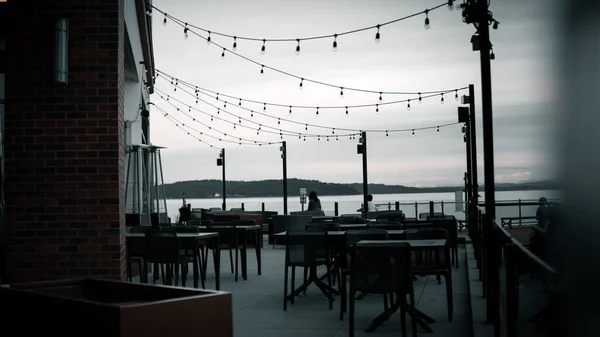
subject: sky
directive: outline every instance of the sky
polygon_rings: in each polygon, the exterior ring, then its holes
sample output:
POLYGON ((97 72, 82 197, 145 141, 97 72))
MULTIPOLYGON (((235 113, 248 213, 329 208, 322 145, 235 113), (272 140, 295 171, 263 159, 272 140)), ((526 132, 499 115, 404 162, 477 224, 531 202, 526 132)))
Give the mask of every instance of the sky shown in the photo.
MULTIPOLYGON (((237 145, 238 137, 249 142, 280 142, 279 128, 294 134, 311 133, 330 137, 300 139, 296 136, 286 136, 288 177, 343 183, 362 181, 362 160, 355 150, 359 140, 345 136, 335 140, 331 128, 304 127, 305 123, 336 128, 335 135, 349 134, 338 129, 409 130, 405 132, 368 132, 368 182, 417 186, 461 185, 466 166, 465 144, 460 124, 439 128, 435 126, 458 122, 457 110, 461 102, 454 99, 454 92, 445 95, 443 105, 439 96, 416 102, 417 95, 383 95, 383 102, 412 99, 410 111, 406 103, 381 105, 377 114, 373 107, 350 108, 347 117, 343 109, 314 109, 293 109, 291 116, 287 107, 266 106, 242 101, 242 107, 266 113, 273 117, 260 116, 239 108, 237 99, 230 99, 227 108, 210 93, 198 96, 206 101, 196 104, 194 89, 185 88, 183 82, 233 97, 285 105, 328 106, 370 105, 379 103, 379 94, 345 91, 341 98, 339 86, 377 91, 420 92, 443 90, 475 85, 479 178, 483 182, 483 143, 479 52, 473 52, 470 40, 476 28, 463 23, 460 10, 449 11, 446 6, 429 13, 430 29, 424 29, 425 16, 421 15, 380 28, 380 43, 375 42, 375 29, 338 37, 338 51, 333 51, 331 38, 301 42, 301 53, 295 54, 296 42, 267 42, 265 55, 260 53, 262 42, 238 40, 236 52, 259 63, 305 78, 333 84, 334 88, 306 82, 300 90, 298 79, 266 69, 261 76, 259 66, 230 53, 234 39, 211 35, 211 45, 194 33, 207 37, 205 32, 192 28, 185 39, 183 28, 170 20, 163 26, 164 16, 155 11, 153 15, 153 38, 156 68, 182 81, 175 90, 171 77, 158 76, 151 100, 151 143, 167 147, 161 153, 165 182, 221 178, 221 168, 216 165, 219 149, 226 148, 226 180, 282 179, 282 166, 279 145, 237 145), (223 50, 215 43, 227 48, 225 58, 220 57, 223 50), (410 131, 423 127, 434 127, 428 130, 410 131), (284 121, 276 118, 292 120, 297 124, 284 121)), ((552 58, 554 45, 552 21, 543 0, 505 1, 491 0, 490 9, 501 25, 490 33, 496 58, 492 63, 495 179, 497 183, 552 179, 555 175, 549 156, 552 141, 556 87, 552 58)), ((154 6, 191 25, 231 35, 273 39, 327 35, 374 25, 422 11, 445 2, 441 0, 349 0, 345 1, 231 0, 179 1, 154 0, 154 6)), ((469 93, 461 90, 459 96, 469 93)))

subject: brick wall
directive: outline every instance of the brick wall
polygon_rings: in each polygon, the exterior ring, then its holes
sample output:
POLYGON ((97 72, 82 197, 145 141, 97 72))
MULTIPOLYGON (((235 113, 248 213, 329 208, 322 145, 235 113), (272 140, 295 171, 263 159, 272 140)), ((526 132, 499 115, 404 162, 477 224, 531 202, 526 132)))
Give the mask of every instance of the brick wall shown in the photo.
POLYGON ((6 208, 7 270, 9 282, 88 276, 124 279, 125 270, 124 251, 124 182, 123 44, 124 38, 123 0, 23 0, 8 2, 11 20, 8 24, 6 58, 7 65, 5 126, 6 174, 5 196, 6 208), (64 88, 56 85, 52 82, 55 21, 60 18, 69 19, 69 85, 64 88))

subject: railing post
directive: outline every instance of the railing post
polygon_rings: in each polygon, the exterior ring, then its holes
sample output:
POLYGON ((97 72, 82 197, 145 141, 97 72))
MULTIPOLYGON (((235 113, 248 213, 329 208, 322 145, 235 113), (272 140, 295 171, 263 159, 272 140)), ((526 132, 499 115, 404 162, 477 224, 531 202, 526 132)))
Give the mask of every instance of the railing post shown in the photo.
POLYGON ((434 203, 433 201, 429 201, 429 214, 432 218, 434 215, 434 203))
POLYGON ((418 202, 415 202, 415 217, 418 221, 418 202))
POLYGON ((245 204, 243 203, 241 203, 241 207, 242 211, 245 211, 245 204))
POLYGON ((441 201, 441 213, 445 214, 444 211, 444 201, 441 201))
POLYGON ((334 214, 336 217, 339 216, 339 206, 337 201, 335 202, 334 203, 334 214))
POLYGON ((519 222, 519 226, 523 225, 522 224, 522 219, 521 221, 522 213, 521 202, 522 202, 520 198, 518 201, 519 206, 518 204, 518 212, 519 222))
POLYGON ((261 204, 261 208, 262 212, 265 212, 265 204, 263 201, 261 204))
POLYGON ((388 202, 388 211, 391 211, 391 202, 388 202))
POLYGON ((400 210, 400 205, 399 201, 396 201, 395 204, 395 210, 398 211, 400 210))
POLYGON ((517 295, 517 286, 516 267, 514 263, 514 246, 511 244, 505 246, 505 252, 506 294, 506 337, 516 337, 516 323, 518 306, 517 295))

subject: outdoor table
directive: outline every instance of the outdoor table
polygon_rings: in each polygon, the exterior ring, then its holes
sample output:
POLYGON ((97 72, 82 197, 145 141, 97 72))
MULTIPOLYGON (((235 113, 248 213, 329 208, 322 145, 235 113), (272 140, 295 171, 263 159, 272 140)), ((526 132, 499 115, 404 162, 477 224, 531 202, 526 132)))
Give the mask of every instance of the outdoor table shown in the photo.
MULTIPOLYGON (((447 241, 445 238, 440 240, 387 240, 386 243, 407 243, 410 245, 410 249, 415 251, 419 250, 437 248, 444 248, 448 250, 447 241)), ((411 309, 406 311, 416 322, 420 326, 427 332, 434 332, 429 326, 428 323, 435 323, 434 319, 414 307, 408 307, 411 309)), ((393 304, 385 311, 374 319, 373 322, 366 331, 373 331, 387 320, 400 308, 400 304, 393 304)), ((380 240, 361 240, 354 245, 357 247, 373 245, 381 245, 382 241, 380 240)), ((449 250, 445 253, 449 254, 449 250)))
MULTIPOLYGON (((198 267, 199 255, 199 245, 201 241, 210 242, 219 246, 219 234, 216 232, 202 232, 200 233, 176 233, 177 237, 181 242, 193 240, 195 248, 193 252, 193 280, 194 288, 199 288, 199 271, 198 267)), ((217 254, 213 254, 215 277, 215 286, 216 290, 220 290, 220 254, 217 254)), ((145 240, 145 233, 126 233, 126 243, 132 240, 145 240)), ((126 244, 127 259, 130 260, 129 248, 130 244, 126 244)))
MULTIPOLYGON (((261 227, 258 225, 241 225, 235 226, 236 232, 237 230, 238 239, 242 238, 242 249, 241 253, 242 267, 242 278, 247 281, 247 234, 253 232, 254 236, 255 248, 257 263, 258 275, 262 274, 261 244, 262 238, 261 227)), ((233 229, 233 226, 221 225, 216 225, 218 226, 208 227, 200 226, 199 228, 200 232, 218 232, 222 230, 226 230, 233 229)))

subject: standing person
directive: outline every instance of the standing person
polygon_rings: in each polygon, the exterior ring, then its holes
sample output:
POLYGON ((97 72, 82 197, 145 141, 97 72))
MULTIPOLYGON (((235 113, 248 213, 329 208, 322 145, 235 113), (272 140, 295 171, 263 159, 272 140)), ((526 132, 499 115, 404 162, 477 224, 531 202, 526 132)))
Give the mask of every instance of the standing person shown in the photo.
POLYGON ((546 224, 549 222, 550 218, 550 211, 547 203, 547 199, 545 197, 541 197, 538 201, 540 205, 539 206, 536 212, 536 218, 538 222, 538 227, 543 228, 545 228, 546 224))
MULTIPOLYGON (((368 196, 367 194, 367 212, 375 212, 378 210, 373 202, 373 197, 370 193, 368 196)), ((356 211, 358 212, 363 212, 364 210, 364 204, 361 204, 361 208, 356 211)))
POLYGON ((308 212, 309 211, 322 211, 321 203, 315 191, 311 191, 309 194, 308 212))

